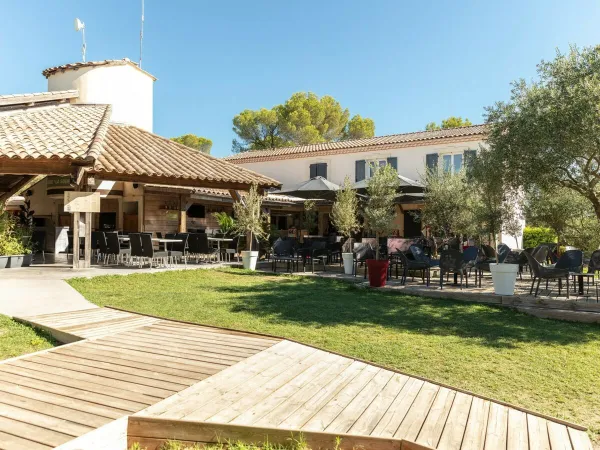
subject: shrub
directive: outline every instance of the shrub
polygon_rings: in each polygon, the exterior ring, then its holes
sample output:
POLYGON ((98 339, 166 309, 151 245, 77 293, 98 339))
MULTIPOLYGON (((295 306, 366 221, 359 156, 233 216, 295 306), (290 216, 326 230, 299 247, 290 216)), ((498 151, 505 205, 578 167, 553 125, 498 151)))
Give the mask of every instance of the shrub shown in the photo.
POLYGON ((31 251, 24 243, 24 236, 28 230, 19 225, 18 219, 7 212, 0 212, 0 255, 8 256, 13 255, 29 254, 31 251))
POLYGON ((533 248, 540 244, 552 242, 556 242, 557 238, 555 234, 550 228, 540 227, 525 227, 523 234, 523 248, 533 248))

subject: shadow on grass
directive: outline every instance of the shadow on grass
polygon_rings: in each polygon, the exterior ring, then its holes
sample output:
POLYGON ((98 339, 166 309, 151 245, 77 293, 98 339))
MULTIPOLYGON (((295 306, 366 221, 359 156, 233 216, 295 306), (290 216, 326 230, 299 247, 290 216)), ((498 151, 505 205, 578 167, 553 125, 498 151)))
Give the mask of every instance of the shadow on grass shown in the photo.
POLYGON ((534 342, 553 345, 563 345, 596 341, 600 344, 600 325, 573 323, 554 320, 541 319, 500 307, 442 299, 436 299, 411 296, 390 290, 378 291, 352 285, 342 281, 303 277, 269 276, 267 280, 257 274, 239 271, 227 271, 227 275, 233 277, 258 277, 256 283, 252 288, 236 285, 234 280, 226 286, 214 286, 215 291, 232 296, 231 311, 248 313, 260 317, 268 317, 269 321, 290 322, 315 327, 343 325, 364 325, 366 330, 372 326, 382 327, 387 329, 476 339, 478 344, 496 347, 512 347, 520 343, 534 342))

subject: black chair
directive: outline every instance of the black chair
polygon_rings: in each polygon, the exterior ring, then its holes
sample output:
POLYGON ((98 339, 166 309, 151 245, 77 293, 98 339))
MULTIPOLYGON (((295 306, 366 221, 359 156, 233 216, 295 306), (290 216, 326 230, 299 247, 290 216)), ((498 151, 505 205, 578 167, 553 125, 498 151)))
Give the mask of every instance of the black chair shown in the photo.
POLYGON ((600 271, 600 250, 595 250, 591 255, 590 260, 588 264, 588 273, 592 272, 595 276, 595 273, 600 271))
POLYGON ((205 233, 197 233, 198 251, 198 255, 202 257, 206 258, 210 261, 214 257, 216 261, 218 258, 218 250, 210 246, 208 239, 208 235, 205 233))
POLYGON ((105 232, 100 231, 98 235, 98 248, 97 261, 98 263, 102 257, 103 261, 108 253, 108 249, 106 237, 105 232))
POLYGON ((137 259, 140 267, 142 267, 142 261, 144 257, 143 247, 142 242, 141 233, 130 233, 129 236, 130 240, 131 256, 131 260, 132 262, 137 259))
POLYGON ((177 233, 174 238, 180 240, 179 242, 173 242, 171 248, 169 252, 170 259, 175 262, 179 258, 183 260, 185 265, 187 266, 187 252, 189 233, 177 233))
POLYGON ((237 253, 238 263, 239 261, 239 254, 238 250, 239 236, 232 237, 232 241, 228 242, 228 243, 227 247, 223 249, 223 248, 220 250, 224 251, 224 255, 227 257, 227 261, 231 261, 231 259, 232 255, 236 255, 237 253))
POLYGON ((366 261, 369 259, 375 259, 376 254, 372 247, 367 243, 357 243, 354 247, 353 253, 354 257, 353 260, 353 270, 354 276, 356 276, 359 264, 365 264, 364 278, 366 279, 367 275, 366 261))
MULTIPOLYGON (((581 294, 583 294, 583 278, 586 276, 583 273, 583 251, 573 249, 575 250, 568 250, 559 257, 554 267, 556 269, 567 269, 573 282, 574 286, 576 286, 577 277, 579 280, 579 288, 581 294)), ((588 290, 589 288, 589 277, 588 279, 588 290)))
POLYGON ((142 252, 142 256, 140 259, 140 266, 144 265, 144 260, 147 260, 151 268, 154 263, 158 264, 160 261, 164 266, 168 266, 170 256, 167 251, 155 251, 151 233, 141 233, 142 252))
POLYGON ((125 262, 125 261, 131 253, 130 249, 121 249, 117 232, 108 232, 104 234, 106 235, 107 252, 104 259, 104 264, 108 263, 111 257, 113 257, 116 265, 120 262, 125 262))
POLYGON ((415 244, 409 245, 409 250, 413 257, 415 261, 417 261, 429 264, 432 267, 437 267, 439 264, 439 260, 433 259, 425 253, 424 249, 420 246, 415 244))
POLYGON ((282 262, 286 263, 288 272, 293 271, 295 265, 295 270, 298 271, 299 263, 302 259, 302 257, 297 256, 294 247, 294 240, 278 238, 273 245, 271 253, 272 265, 272 271, 277 272, 277 263, 282 262))
POLYGON ((440 269, 440 289, 443 289, 443 282, 444 274, 452 273, 460 275, 460 289, 462 289, 463 278, 465 279, 467 289, 468 287, 468 280, 466 268, 466 264, 463 259, 463 254, 458 250, 442 250, 440 257, 439 265, 440 269))
MULTIPOLYGON (((569 297, 569 270, 566 269, 543 267, 529 252, 525 251, 523 252, 526 256, 533 276, 530 292, 530 296, 533 292, 533 288, 536 280, 537 280, 537 285, 535 291, 535 295, 537 298, 540 283, 542 279, 548 280, 553 279, 559 279, 566 278, 566 290, 567 300, 569 297)), ((560 295, 561 291, 561 284, 559 281, 559 290, 558 294, 560 295)))
POLYGON ((509 246, 505 244, 500 244, 499 243, 497 252, 497 256, 496 258, 498 263, 504 263, 509 254, 510 254, 511 250, 509 246))
POLYGON ((550 250, 548 246, 543 244, 538 246, 533 250, 531 254, 535 260, 539 262, 541 264, 547 263, 548 259, 548 255, 550 250))
MULTIPOLYGON (((409 259, 405 253, 401 252, 397 252, 390 255, 390 259, 391 258, 397 261, 402 269, 402 273, 401 284, 406 284, 406 280, 409 272, 414 271, 420 271, 422 276, 423 283, 425 283, 428 287, 430 283, 430 277, 431 265, 424 261, 418 261, 409 259)), ((396 278, 398 277, 398 273, 396 271, 396 278)), ((398 269, 398 265, 396 265, 396 270, 398 269)))
POLYGON ((42 260, 45 264, 45 253, 46 235, 46 231, 37 230, 32 232, 32 237, 31 241, 33 246, 32 251, 34 255, 40 253, 42 254, 42 260))
POLYGON ((343 243, 334 241, 335 242, 328 242, 326 247, 329 252, 330 258, 330 262, 332 263, 339 262, 341 268, 342 264, 342 244, 343 243))
POLYGON ((301 259, 303 263, 303 270, 305 270, 307 265, 310 264, 312 265, 312 271, 314 274, 315 260, 316 260, 322 263, 324 268, 328 259, 330 259, 326 241, 318 240, 314 240, 310 242, 309 247, 303 247, 296 252, 301 259))

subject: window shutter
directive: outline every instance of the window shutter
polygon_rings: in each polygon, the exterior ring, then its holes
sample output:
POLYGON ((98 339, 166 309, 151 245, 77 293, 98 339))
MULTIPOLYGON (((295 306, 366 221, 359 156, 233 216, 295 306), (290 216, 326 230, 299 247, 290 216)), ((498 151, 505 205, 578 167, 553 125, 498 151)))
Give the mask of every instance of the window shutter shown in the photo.
POLYGON ((433 153, 431 154, 427 154, 426 157, 426 168, 429 170, 436 170, 438 166, 438 159, 439 155, 437 153, 433 153))
POLYGON ((467 170, 470 166, 478 151, 474 150, 466 150, 464 151, 463 160, 463 165, 467 170))
POLYGON ((355 180, 356 182, 364 180, 366 177, 366 161, 364 160, 359 160, 355 162, 355 180))
POLYGON ((391 157, 387 158, 387 164, 389 165, 396 171, 398 170, 397 161, 397 157, 391 157))
POLYGON ((310 164, 310 179, 315 178, 317 175, 317 164, 310 164))
POLYGON ((327 163, 319 163, 317 167, 317 176, 320 176, 326 179, 327 179, 327 163))

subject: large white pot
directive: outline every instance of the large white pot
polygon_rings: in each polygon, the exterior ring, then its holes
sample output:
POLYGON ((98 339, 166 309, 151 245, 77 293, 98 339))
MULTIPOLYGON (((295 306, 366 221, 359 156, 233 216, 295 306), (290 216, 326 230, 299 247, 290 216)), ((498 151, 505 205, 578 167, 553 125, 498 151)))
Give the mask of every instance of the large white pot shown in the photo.
POLYGON ((259 252, 257 251, 243 251, 241 252, 242 256, 243 266, 244 269, 255 270, 257 261, 258 259, 259 252))
POLYGON ((347 275, 351 275, 353 274, 354 264, 354 257, 353 253, 342 253, 342 257, 344 268, 344 273, 347 275))
POLYGON ((516 264, 506 264, 490 263, 490 269, 492 276, 495 294, 497 295, 510 296, 514 295, 515 284, 519 266, 516 264))

